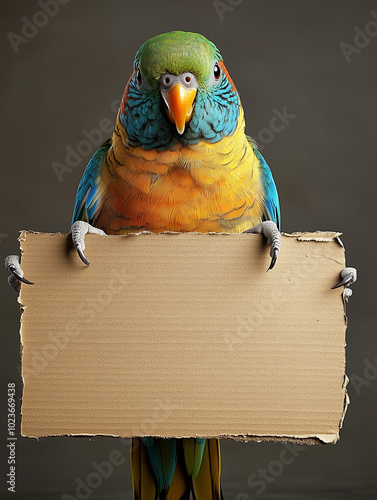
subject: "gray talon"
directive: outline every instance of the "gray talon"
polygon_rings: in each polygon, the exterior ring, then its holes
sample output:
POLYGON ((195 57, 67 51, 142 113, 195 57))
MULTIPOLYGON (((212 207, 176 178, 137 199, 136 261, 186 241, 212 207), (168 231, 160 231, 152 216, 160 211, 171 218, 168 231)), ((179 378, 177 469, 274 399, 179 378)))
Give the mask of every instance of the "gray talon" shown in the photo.
POLYGON ((14 271, 15 270, 10 269, 9 270, 12 274, 17 280, 26 284, 34 284, 34 283, 21 276, 14 271))
POLYGON ((80 248, 77 248, 77 251, 79 256, 83 263, 87 265, 88 267, 90 264, 90 263, 83 252, 80 248))
POLYGON ((270 251, 271 261, 270 265, 267 270, 267 271, 271 269, 275 266, 280 248, 280 232, 276 225, 273 221, 264 221, 258 225, 243 232, 246 232, 244 233, 263 234, 267 240, 267 243, 270 247, 270 251))
MULTIPOLYGON (((357 279, 357 270, 351 267, 347 267, 342 270, 340 274, 342 278, 340 282, 330 288, 334 289, 338 288, 342 286, 348 287, 354 283, 357 279)), ((347 296, 346 300, 348 300, 349 296, 351 296, 352 292, 347 296)))
POLYGON ((107 234, 100 229, 96 228, 92 226, 88 223, 84 221, 77 221, 72 224, 71 229, 72 240, 75 247, 81 260, 89 267, 90 263, 86 257, 84 253, 85 247, 85 235, 88 233, 103 235, 107 234))
POLYGON ((20 282, 27 284, 35 284, 24 277, 24 272, 20 266, 19 259, 19 255, 10 255, 5 258, 5 269, 12 275, 8 279, 8 283, 17 291, 19 291, 21 286, 20 282))
POLYGON ((277 259, 278 253, 279 250, 275 248, 276 249, 271 249, 271 251, 270 256, 272 257, 270 265, 267 270, 267 271, 272 269, 275 265, 277 259))

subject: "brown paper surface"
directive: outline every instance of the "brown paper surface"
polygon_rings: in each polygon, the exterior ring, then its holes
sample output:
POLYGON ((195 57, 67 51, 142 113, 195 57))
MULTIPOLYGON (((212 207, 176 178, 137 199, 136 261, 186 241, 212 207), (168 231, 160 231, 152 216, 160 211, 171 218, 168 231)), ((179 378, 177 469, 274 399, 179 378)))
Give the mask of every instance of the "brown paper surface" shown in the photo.
POLYGON ((22 285, 19 301, 23 309, 21 325, 23 392, 21 434, 31 437, 57 435, 166 436, 227 437, 237 439, 297 439, 315 442, 333 442, 337 440, 346 405, 345 374, 345 320, 341 289, 331 290, 345 264, 344 250, 338 239, 339 233, 309 233, 282 236, 281 250, 275 268, 267 273, 269 251, 262 236, 250 234, 143 234, 124 236, 87 235, 85 252, 92 265, 86 268, 72 248, 69 235, 25 232, 20 235, 23 270, 34 285, 22 285))

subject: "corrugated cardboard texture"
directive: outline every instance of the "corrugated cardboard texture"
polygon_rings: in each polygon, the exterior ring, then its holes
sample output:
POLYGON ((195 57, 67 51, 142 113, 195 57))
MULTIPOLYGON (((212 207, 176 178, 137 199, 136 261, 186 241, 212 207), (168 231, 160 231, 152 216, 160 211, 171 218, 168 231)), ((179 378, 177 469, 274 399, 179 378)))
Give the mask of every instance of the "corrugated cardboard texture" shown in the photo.
POLYGON ((21 324, 23 391, 22 414, 22 434, 31 437, 51 435, 184 436, 250 438, 296 438, 332 442, 337 441, 345 406, 345 321, 341 290, 331 290, 345 264, 344 250, 334 233, 315 233, 311 235, 284 235, 276 268, 266 273, 270 258, 264 239, 257 235, 176 234, 113 236, 87 235, 86 254, 92 264, 86 268, 72 248, 69 235, 21 232, 22 265, 26 277, 36 283, 32 286, 22 285, 20 303, 24 309, 21 324))

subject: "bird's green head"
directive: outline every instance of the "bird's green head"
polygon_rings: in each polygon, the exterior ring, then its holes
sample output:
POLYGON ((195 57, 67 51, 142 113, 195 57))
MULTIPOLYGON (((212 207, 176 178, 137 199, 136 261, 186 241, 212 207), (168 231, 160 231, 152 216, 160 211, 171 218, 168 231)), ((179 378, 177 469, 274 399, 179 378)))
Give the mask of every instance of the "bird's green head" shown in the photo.
POLYGON ((121 109, 128 136, 145 146, 155 147, 167 139, 162 135, 177 135, 184 142, 197 142, 204 139, 215 142, 225 135, 230 135, 235 129, 239 105, 238 95, 234 85, 223 63, 222 57, 216 46, 200 34, 180 31, 173 31, 152 37, 142 45, 135 56, 133 73, 126 88, 121 109), (229 124, 230 114, 233 119, 229 124))
POLYGON ((169 73, 177 76, 184 73, 189 72, 193 73, 197 80, 198 84, 205 85, 216 62, 222 61, 222 58, 216 46, 202 35, 195 33, 179 31, 173 31, 167 33, 155 36, 144 43, 137 52, 134 63, 136 69, 138 66, 143 74, 151 83, 154 79, 157 83, 164 74, 169 73))

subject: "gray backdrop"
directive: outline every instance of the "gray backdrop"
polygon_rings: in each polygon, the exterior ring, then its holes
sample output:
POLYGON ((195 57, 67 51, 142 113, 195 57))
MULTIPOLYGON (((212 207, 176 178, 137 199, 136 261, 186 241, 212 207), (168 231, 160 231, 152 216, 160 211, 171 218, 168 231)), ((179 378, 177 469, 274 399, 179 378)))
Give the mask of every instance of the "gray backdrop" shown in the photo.
MULTIPOLYGON (((80 153, 75 165, 59 179, 51 166, 56 162, 66 165, 67 146, 77 150, 86 130, 104 129, 103 118, 114 120, 113 102, 120 97, 131 70, 134 53, 147 38, 174 28, 200 32, 217 44, 240 93, 246 113, 247 132, 257 138, 275 177, 280 195, 284 231, 328 229, 342 231, 349 264, 359 268, 359 280, 348 308, 350 322, 347 334, 347 372, 351 379, 349 390, 351 401, 339 444, 289 450, 282 455, 285 445, 277 443, 257 444, 223 442, 223 488, 226 499, 273 498, 359 498, 364 495, 377 499, 376 461, 377 369, 375 285, 376 281, 375 193, 376 171, 377 1, 260 0, 120 1, 83 0, 57 3, 40 0, 51 13, 43 15, 41 4, 34 0, 2 3, 1 28, 1 91, 2 109, 1 216, 0 231, 1 257, 18 251, 17 234, 20 229, 68 233, 77 185, 93 150, 80 153), (285 108, 290 117, 279 131, 271 130, 270 120, 285 108), (291 457, 285 464, 281 457, 291 457)), ((1 486, 5 498, 50 499, 72 498, 111 499, 131 498, 131 481, 129 465, 129 442, 110 438, 80 438, 17 439, 17 494, 5 493, 6 466, 6 383, 16 381, 18 399, 21 394, 19 367, 19 309, 14 292, 7 286, 5 272, 1 281, 1 408, 0 417, 1 449, 1 486), (120 450, 125 461, 106 479, 94 474, 96 464, 108 459, 112 450, 120 450), (76 491, 80 480, 92 486, 76 491)))

